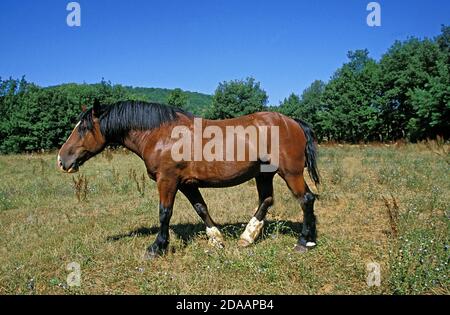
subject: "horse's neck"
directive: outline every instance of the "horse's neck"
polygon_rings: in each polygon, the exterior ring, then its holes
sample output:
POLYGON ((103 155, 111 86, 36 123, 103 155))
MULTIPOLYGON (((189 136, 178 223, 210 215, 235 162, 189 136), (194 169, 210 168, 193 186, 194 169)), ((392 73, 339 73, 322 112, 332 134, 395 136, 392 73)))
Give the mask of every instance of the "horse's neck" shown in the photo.
POLYGON ((146 141, 148 140, 148 136, 149 132, 147 131, 131 131, 124 139, 122 145, 143 159, 144 157, 144 150, 146 146, 146 141))
MULTIPOLYGON (((153 136, 157 136, 160 140, 171 136, 171 130, 172 130, 170 126, 165 126, 167 127, 166 131, 161 132, 157 132, 158 128, 151 130, 137 130, 129 131, 125 138, 123 140, 121 144, 131 151, 138 155, 142 159, 144 159, 144 152, 148 144, 148 142, 153 136), (155 131, 158 134, 154 134, 155 131)), ((193 119, 189 117, 181 116, 176 121, 172 122, 177 125, 183 125, 187 127, 192 127, 193 123, 193 119)))

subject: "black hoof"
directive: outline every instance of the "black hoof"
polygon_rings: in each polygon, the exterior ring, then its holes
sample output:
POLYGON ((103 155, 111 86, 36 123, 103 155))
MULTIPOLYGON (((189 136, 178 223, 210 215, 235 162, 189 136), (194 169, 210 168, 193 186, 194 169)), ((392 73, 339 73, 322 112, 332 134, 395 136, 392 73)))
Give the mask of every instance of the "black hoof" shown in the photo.
POLYGON ((161 257, 165 254, 165 250, 162 250, 157 247, 153 246, 150 246, 146 251, 144 255, 144 260, 152 260, 161 257))

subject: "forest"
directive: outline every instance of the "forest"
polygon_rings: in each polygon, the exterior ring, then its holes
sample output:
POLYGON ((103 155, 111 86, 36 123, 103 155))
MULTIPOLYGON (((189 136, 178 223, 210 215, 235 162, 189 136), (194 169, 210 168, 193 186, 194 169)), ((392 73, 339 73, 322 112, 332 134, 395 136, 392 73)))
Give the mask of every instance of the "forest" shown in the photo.
POLYGON ((103 104, 112 104, 121 100, 136 100, 163 103, 182 108, 195 114, 210 119, 225 119, 260 111, 277 111, 291 117, 299 118, 311 124, 319 141, 347 143, 386 142, 401 140, 412 142, 438 137, 445 140, 449 139, 450 97, 450 26, 442 26, 441 34, 434 38, 422 38, 411 37, 403 41, 396 41, 379 60, 372 59, 367 49, 348 51, 348 61, 333 73, 328 82, 316 80, 300 94, 294 92, 278 104, 268 104, 269 96, 258 81, 251 77, 243 79, 220 82, 213 96, 188 91, 151 88, 129 87, 103 80, 96 84, 65 84, 49 87, 41 87, 23 78, 0 78, 0 153, 4 154, 50 150, 57 148, 63 143, 76 123, 83 105, 90 106, 96 98, 103 104))

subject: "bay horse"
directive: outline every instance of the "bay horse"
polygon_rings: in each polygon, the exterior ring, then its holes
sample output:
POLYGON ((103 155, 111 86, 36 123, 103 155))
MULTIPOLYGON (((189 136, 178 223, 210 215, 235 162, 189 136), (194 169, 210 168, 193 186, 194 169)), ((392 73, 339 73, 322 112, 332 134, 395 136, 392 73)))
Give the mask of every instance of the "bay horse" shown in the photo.
MULTIPOLYGON (((237 152, 230 153, 231 159, 206 159, 201 156, 182 160, 174 159, 174 148, 179 138, 174 137, 174 130, 182 127, 187 132, 187 157, 195 141, 195 128, 199 118, 180 109, 160 104, 135 101, 125 101, 110 105, 101 105, 97 99, 90 110, 84 109, 80 116, 80 120, 65 143, 61 146, 57 159, 57 165, 63 172, 74 173, 88 160, 98 154, 109 144, 120 144, 139 156, 145 163, 149 177, 156 182, 159 194, 159 210, 160 230, 154 243, 148 247, 144 258, 153 258, 163 255, 167 250, 169 243, 169 224, 177 191, 181 191, 185 195, 205 224, 209 243, 214 246, 223 247, 223 237, 210 215, 199 188, 214 188, 235 186, 255 178, 259 199, 259 205, 238 242, 239 246, 245 247, 251 245, 260 234, 267 212, 274 202, 273 191, 273 179, 276 174, 282 177, 301 206, 304 220, 295 251, 303 253, 316 246, 316 218, 314 214, 314 204, 316 196, 309 188, 303 176, 305 167, 317 187, 320 181, 317 165, 317 149, 313 130, 304 121, 292 119, 279 113, 271 112, 260 112, 237 118, 221 120, 212 120, 200 119, 200 127, 204 129, 215 128, 215 133, 225 132, 231 127, 240 128, 247 132, 252 127, 259 131, 263 128, 271 128, 267 134, 275 134, 272 128, 277 127, 278 152, 270 152, 275 150, 275 145, 257 143, 250 138, 251 131, 237 136, 246 150, 243 159, 236 159, 237 152), (250 151, 259 145, 268 154, 264 156, 257 152, 256 158, 250 159, 250 151), (271 169, 263 171, 261 167, 274 164, 276 154, 277 164, 271 169)), ((216 147, 214 151, 222 151, 235 151, 233 147, 216 147)), ((200 140, 200 149, 206 149, 205 139, 200 140)))

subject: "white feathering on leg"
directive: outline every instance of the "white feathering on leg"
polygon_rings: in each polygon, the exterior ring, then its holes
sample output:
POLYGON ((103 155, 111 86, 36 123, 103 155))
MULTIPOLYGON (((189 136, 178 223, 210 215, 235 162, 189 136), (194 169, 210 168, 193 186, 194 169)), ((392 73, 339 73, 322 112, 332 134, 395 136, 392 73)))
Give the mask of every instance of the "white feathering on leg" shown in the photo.
POLYGON ((256 217, 252 217, 245 230, 240 237, 240 239, 247 241, 251 245, 259 235, 261 231, 264 224, 264 221, 259 221, 256 217))
POLYGON ((206 231, 206 233, 209 239, 209 244, 212 246, 220 248, 223 248, 223 237, 221 233, 218 229, 217 227, 213 227, 209 228, 207 226, 206 231))

